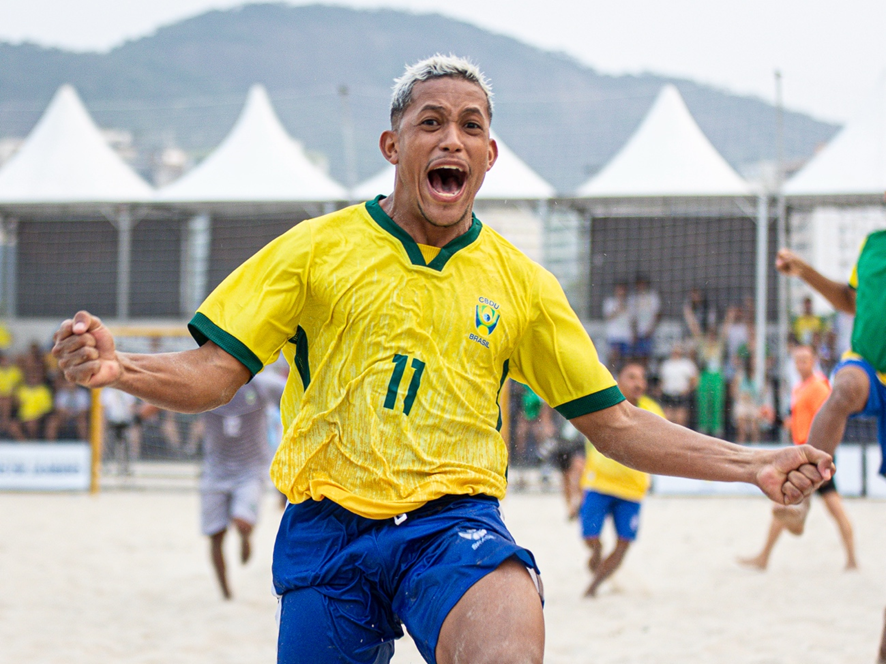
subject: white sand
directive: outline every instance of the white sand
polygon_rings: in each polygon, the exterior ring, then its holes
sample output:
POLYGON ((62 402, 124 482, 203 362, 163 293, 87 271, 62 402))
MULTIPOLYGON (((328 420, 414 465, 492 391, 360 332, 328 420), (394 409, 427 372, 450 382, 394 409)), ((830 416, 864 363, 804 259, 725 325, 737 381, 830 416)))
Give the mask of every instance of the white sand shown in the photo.
MULTIPOLYGON (((506 519, 517 540, 535 551, 546 582, 547 663, 556 664, 644 662, 669 663, 715 662, 721 664, 849 664, 874 662, 886 601, 886 502, 847 499, 847 508, 856 530, 861 571, 846 574, 836 531, 820 503, 813 507, 806 534, 800 539, 785 536, 775 551, 769 572, 759 573, 736 565, 736 555, 756 553, 768 526, 769 508, 764 498, 649 498, 644 509, 640 536, 621 570, 594 601, 580 597, 589 579, 576 524, 566 522, 558 495, 517 494, 505 501, 506 519)), ((107 492, 100 495, 0 494, 0 663, 117 663, 208 664, 273 662, 275 657, 275 602, 270 591, 270 558, 279 511, 270 495, 255 540, 255 558, 244 568, 235 563, 235 537, 228 540, 234 601, 222 602, 211 572, 206 543, 197 531, 198 499, 196 492, 107 492)), ((422 662, 407 637, 397 646, 396 664, 422 662)))

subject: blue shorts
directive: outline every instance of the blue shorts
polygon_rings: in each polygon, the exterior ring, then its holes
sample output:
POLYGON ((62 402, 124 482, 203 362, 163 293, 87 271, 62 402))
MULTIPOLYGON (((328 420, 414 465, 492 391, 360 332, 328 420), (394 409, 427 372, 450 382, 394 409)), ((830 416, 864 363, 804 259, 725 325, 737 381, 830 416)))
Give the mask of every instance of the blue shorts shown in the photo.
POLYGON ((636 539, 639 526, 640 503, 623 499, 593 491, 585 490, 580 512, 582 528, 582 534, 584 538, 595 538, 600 536, 606 516, 611 515, 614 523, 618 538, 623 540, 632 541, 636 539))
POLYGON ((869 381, 869 397, 863 410, 850 417, 864 417, 877 419, 878 442, 881 449, 881 465, 879 469, 880 474, 886 476, 886 386, 880 380, 873 366, 864 359, 852 357, 840 361, 834 368, 832 376, 845 366, 856 366, 862 369, 867 373, 869 381))
POLYGON ((434 664, 438 636, 446 616, 471 586, 513 556, 538 574, 533 554, 517 545, 503 524, 498 500, 487 496, 440 498, 410 513, 397 525, 394 519, 374 520, 355 515, 330 500, 289 504, 283 516, 276 540, 273 562, 273 582, 280 601, 278 648, 278 664, 387 663, 394 654, 394 640, 404 635, 401 623, 405 625, 425 660, 434 664))

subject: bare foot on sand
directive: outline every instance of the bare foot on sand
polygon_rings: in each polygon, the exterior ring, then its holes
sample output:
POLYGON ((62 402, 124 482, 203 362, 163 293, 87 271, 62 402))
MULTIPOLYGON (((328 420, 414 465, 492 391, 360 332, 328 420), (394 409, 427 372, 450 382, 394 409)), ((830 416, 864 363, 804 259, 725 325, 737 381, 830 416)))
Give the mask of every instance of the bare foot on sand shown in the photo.
POLYGON ((773 508, 773 516, 781 522, 790 533, 799 536, 804 532, 805 526, 805 521, 809 511, 809 499, 798 505, 784 506, 777 506, 773 508))
POLYGON ((765 572, 769 561, 759 555, 754 557, 746 558, 741 557, 737 559, 738 563, 745 566, 752 567, 765 572))

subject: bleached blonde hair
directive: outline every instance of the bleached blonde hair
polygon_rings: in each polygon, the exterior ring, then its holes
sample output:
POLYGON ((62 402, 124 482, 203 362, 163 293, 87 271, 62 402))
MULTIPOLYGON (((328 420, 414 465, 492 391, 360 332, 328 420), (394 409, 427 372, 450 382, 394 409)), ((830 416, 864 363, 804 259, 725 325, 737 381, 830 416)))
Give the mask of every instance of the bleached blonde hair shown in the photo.
POLYGON ((487 101, 487 109, 490 121, 493 113, 493 93, 490 83, 476 64, 467 59, 452 55, 443 55, 439 53, 407 67, 403 75, 395 80, 391 102, 390 113, 391 125, 393 129, 397 129, 402 116, 412 101, 412 93, 416 83, 442 77, 456 77, 477 84, 483 91, 487 101))

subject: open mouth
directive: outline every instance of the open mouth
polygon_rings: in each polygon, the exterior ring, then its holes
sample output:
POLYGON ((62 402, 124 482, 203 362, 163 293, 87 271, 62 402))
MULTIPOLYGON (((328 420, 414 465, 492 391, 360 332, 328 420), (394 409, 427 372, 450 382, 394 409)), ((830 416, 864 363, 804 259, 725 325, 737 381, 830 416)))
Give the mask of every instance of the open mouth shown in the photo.
POLYGON ((467 175, 464 171, 455 166, 442 166, 430 170, 428 174, 428 179, 431 189, 436 193, 446 197, 457 197, 462 191, 466 181, 467 175))

